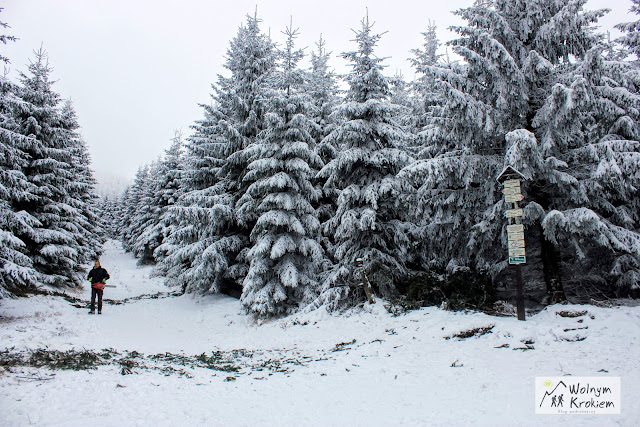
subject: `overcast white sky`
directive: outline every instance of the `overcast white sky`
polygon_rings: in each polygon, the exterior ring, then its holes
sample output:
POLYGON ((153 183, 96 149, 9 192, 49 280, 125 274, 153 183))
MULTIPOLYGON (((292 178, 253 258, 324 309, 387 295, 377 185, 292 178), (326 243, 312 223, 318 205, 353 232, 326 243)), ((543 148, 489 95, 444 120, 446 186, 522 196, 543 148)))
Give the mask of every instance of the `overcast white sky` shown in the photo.
MULTIPOLYGON (((293 18, 293 25, 301 30, 297 45, 311 52, 321 33, 334 57, 330 65, 338 72, 347 72, 347 63, 337 54, 354 49, 352 29, 357 29, 367 7, 376 32, 387 32, 380 41, 376 55, 387 57, 387 74, 392 75, 401 70, 407 79, 414 75, 407 61, 409 50, 420 47, 429 18, 437 23, 441 43, 454 37, 446 28, 462 23, 451 11, 471 5, 474 0, 325 0, 314 2, 289 0, 0 0, 0 20, 12 26, 4 32, 20 38, 17 42, 0 47, 2 54, 11 60, 10 78, 16 78, 42 43, 48 53, 57 92, 73 101, 92 157, 92 166, 101 184, 131 179, 139 166, 158 158, 169 145, 175 129, 181 129, 187 137, 191 132, 189 126, 202 117, 201 103, 210 103, 210 86, 221 72, 229 42, 236 34, 238 26, 257 8, 262 30, 270 33, 277 42, 285 41, 281 33, 293 18)), ((608 8, 613 10, 600 22, 603 29, 610 29, 617 23, 637 20, 639 16, 627 13, 632 3, 628 0, 589 0, 588 9, 608 8)))

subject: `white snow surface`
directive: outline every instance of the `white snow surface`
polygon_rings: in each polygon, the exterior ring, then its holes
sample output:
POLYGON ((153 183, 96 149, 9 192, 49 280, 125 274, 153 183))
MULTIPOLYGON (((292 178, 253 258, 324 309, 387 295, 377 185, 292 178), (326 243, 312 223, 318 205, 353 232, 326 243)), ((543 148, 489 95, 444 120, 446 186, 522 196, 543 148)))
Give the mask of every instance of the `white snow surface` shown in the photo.
MULTIPOLYGON (((128 426, 133 425, 306 426, 483 425, 637 425, 640 415, 640 307, 552 306, 522 322, 510 317, 496 317, 474 312, 450 312, 431 307, 394 317, 385 310, 383 301, 338 315, 322 310, 264 322, 244 314, 238 300, 225 296, 172 296, 161 278, 150 278, 151 267, 139 267, 117 242, 109 241, 100 262, 112 275, 104 298, 117 300, 161 292, 163 298, 131 300, 121 305, 105 304, 102 315, 87 316, 87 310, 54 295, 0 300, 0 349, 96 350, 111 348, 123 355, 135 351, 142 355, 127 376, 117 363, 80 371, 15 366, 0 369, 0 425, 128 426), (621 376, 622 402, 620 415, 535 415, 534 380, 535 376, 621 376), (169 353, 189 356, 222 351, 237 372, 154 362, 148 356, 169 353), (465 339, 447 337, 468 329, 495 325, 489 334, 465 339), (561 317, 558 311, 588 311, 581 317, 561 317)), ((90 290, 88 285, 76 297, 89 300, 90 290)))

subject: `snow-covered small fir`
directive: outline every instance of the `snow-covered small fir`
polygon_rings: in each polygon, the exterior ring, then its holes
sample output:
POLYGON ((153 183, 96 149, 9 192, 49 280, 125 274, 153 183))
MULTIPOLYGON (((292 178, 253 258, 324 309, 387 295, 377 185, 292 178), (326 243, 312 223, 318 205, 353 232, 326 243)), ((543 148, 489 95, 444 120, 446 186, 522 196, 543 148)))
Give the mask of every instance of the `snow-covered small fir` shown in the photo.
POLYGON ((409 245, 406 200, 407 186, 395 176, 410 160, 404 149, 411 137, 393 119, 402 107, 391 103, 389 99, 391 94, 387 80, 382 73, 382 59, 374 56, 374 49, 381 35, 372 33, 372 25, 367 17, 362 20, 362 27, 356 33, 357 50, 341 54, 351 62, 352 69, 347 78, 349 89, 344 103, 337 108, 344 121, 335 127, 323 142, 331 144, 338 148, 337 155, 317 175, 325 180, 324 189, 333 189, 337 197, 337 210, 323 226, 323 231, 332 242, 331 255, 336 266, 329 274, 324 286, 327 298, 334 299, 336 290, 332 285, 344 285, 356 279, 355 271, 356 259, 363 258, 367 271, 377 291, 387 296, 393 294, 395 288, 394 281, 403 279, 407 272, 405 264, 409 245))

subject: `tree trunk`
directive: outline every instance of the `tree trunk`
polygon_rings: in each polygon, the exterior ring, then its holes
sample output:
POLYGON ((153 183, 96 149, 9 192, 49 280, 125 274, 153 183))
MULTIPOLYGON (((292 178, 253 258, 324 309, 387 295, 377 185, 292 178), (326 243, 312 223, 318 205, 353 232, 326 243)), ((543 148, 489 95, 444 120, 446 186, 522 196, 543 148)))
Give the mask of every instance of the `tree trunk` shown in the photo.
POLYGON ((565 293, 563 288, 560 267, 559 256, 553 243, 546 238, 541 224, 540 223, 539 228, 541 243, 541 258, 543 266, 543 273, 547 289, 549 304, 562 303, 567 301, 565 293))
MULTIPOLYGON (((538 224, 538 230, 540 235, 541 249, 541 260, 543 267, 543 273, 547 291, 547 299, 549 304, 562 303, 567 301, 562 282, 559 255, 553 242, 549 241, 545 236, 542 224, 538 224)), ((545 211, 548 211, 551 203, 543 188, 543 183, 539 182, 533 182, 530 187, 531 195, 532 199, 542 206, 545 211)))

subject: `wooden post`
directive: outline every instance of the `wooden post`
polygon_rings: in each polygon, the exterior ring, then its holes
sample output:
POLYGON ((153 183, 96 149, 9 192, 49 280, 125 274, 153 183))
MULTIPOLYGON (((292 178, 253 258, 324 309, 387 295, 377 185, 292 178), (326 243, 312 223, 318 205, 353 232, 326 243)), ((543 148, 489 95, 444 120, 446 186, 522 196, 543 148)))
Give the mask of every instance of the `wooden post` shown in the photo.
POLYGON ((521 269, 521 264, 515 265, 516 285, 516 300, 517 316, 518 320, 522 320, 522 321, 526 320, 525 317, 524 290, 523 292, 523 281, 521 269))
POLYGON ((356 258, 357 267, 360 272, 362 284, 364 287, 365 293, 370 304, 374 304, 375 302, 369 280, 368 279, 364 271, 363 258, 356 258))
MULTIPOLYGON (((524 301, 524 294, 523 287, 524 287, 521 268, 521 264, 515 264, 516 290, 516 302, 517 316, 518 320, 525 321, 526 317, 524 301)), ((521 225, 521 217, 512 218, 516 224, 521 225)), ((513 209, 519 209, 518 201, 513 202, 513 209)))
POLYGON ((525 321, 524 286, 521 268, 521 264, 526 263, 526 257, 524 235, 524 229, 521 219, 523 212, 518 203, 524 198, 521 193, 520 182, 524 180, 524 176, 511 166, 507 166, 497 177, 497 181, 503 183, 504 187, 502 191, 505 196, 505 202, 509 204, 511 208, 504 212, 509 224, 507 228, 508 238, 509 264, 515 266, 516 288, 516 300, 517 316, 518 320, 525 321))

